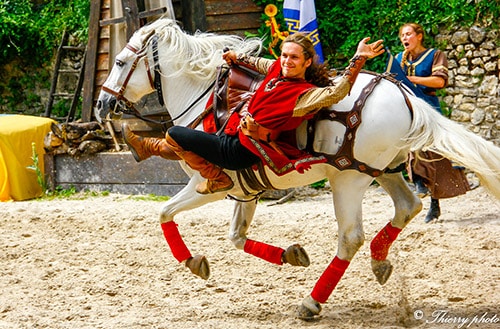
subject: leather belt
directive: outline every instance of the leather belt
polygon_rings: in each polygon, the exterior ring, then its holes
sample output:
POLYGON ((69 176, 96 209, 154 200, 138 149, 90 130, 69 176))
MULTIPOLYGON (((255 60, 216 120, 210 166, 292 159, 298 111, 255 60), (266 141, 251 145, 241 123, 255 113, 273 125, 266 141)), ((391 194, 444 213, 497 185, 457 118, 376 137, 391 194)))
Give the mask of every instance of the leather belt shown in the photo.
POLYGON ((281 150, 275 142, 279 136, 280 132, 266 128, 257 123, 254 118, 250 115, 245 115, 240 121, 240 128, 244 135, 248 136, 257 141, 261 141, 266 143, 270 145, 274 150, 283 155, 284 155, 283 151, 281 150))

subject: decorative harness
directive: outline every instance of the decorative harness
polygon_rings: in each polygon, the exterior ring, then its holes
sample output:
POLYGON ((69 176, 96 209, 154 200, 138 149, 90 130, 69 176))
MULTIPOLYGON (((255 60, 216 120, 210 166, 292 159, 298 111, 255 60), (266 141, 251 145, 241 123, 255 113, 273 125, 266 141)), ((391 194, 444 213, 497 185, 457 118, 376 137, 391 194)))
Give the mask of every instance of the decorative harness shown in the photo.
POLYGON ((314 139, 315 129, 315 124, 317 121, 324 120, 336 121, 342 124, 346 127, 342 144, 336 154, 320 154, 328 159, 328 163, 341 170, 353 169, 369 175, 373 177, 377 177, 390 170, 390 172, 401 171, 399 167, 396 169, 377 169, 370 166, 365 163, 355 159, 353 152, 354 142, 357 130, 362 121, 361 113, 368 98, 383 78, 396 84, 400 90, 403 96, 413 119, 413 110, 410 102, 407 96, 403 91, 401 83, 393 78, 388 73, 380 74, 367 71, 362 71, 375 76, 370 82, 363 88, 358 98, 355 102, 351 110, 346 112, 342 112, 334 110, 323 110, 318 113, 313 120, 308 121, 308 142, 307 149, 312 151, 312 143, 314 139))

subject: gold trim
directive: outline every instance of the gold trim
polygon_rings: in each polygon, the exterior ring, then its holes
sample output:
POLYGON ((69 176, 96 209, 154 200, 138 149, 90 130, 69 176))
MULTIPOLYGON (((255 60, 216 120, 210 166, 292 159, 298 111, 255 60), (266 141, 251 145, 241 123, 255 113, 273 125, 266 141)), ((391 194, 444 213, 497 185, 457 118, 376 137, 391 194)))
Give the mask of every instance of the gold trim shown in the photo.
POLYGON ((415 61, 411 64, 415 66, 416 66, 420 64, 434 49, 432 48, 430 48, 424 52, 424 54, 417 60, 419 61, 415 61))
POLYGON ((440 70, 445 70, 447 73, 449 69, 446 66, 440 65, 441 66, 437 66, 432 68, 432 72, 433 72, 440 70))

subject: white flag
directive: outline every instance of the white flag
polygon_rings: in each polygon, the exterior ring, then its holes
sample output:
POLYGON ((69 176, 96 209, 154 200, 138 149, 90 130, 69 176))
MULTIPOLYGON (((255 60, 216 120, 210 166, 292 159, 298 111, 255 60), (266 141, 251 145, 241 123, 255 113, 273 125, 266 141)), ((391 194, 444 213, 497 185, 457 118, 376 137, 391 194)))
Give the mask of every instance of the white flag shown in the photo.
POLYGON ((316 13, 314 0, 284 0, 283 13, 288 29, 289 33, 301 32, 305 32, 313 43, 320 62, 324 61, 316 17, 316 13))

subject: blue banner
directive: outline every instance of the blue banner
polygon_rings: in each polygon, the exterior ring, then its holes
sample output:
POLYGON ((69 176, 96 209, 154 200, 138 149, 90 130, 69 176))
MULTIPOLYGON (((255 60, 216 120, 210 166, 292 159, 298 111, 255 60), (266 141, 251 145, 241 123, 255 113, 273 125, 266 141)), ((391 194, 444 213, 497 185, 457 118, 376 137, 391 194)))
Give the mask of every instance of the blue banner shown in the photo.
POLYGON ((283 13, 288 29, 289 33, 302 32, 307 33, 309 38, 313 43, 320 62, 323 63, 324 59, 320 39, 316 17, 316 13, 314 0, 284 0, 283 13))

